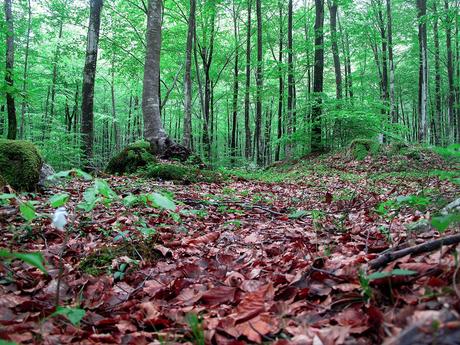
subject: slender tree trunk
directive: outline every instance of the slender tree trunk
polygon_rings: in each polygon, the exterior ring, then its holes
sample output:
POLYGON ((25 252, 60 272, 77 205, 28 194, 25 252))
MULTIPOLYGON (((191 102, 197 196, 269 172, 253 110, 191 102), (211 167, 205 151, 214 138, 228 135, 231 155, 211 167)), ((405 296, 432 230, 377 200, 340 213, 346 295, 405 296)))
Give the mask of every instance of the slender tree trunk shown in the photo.
POLYGON ((314 153, 319 153, 324 151, 322 140, 322 129, 321 125, 323 84, 324 76, 323 74, 324 70, 324 36, 323 32, 324 20, 324 0, 315 0, 315 5, 316 13, 314 30, 315 32, 315 46, 314 69, 313 91, 315 94, 316 99, 312 111, 312 122, 311 145, 311 151, 314 153))
POLYGON ((12 0, 5 0, 4 5, 6 28, 7 31, 6 36, 6 57, 5 80, 7 88, 6 96, 8 119, 8 130, 7 139, 16 140, 17 130, 17 122, 15 105, 15 101, 13 93, 14 81, 13 75, 14 67, 14 31, 12 9, 12 0))
POLYGON ((191 69, 192 56, 193 42, 195 27, 196 0, 190 0, 190 12, 188 26, 186 49, 185 75, 184 78, 184 108, 185 114, 184 119, 184 123, 183 144, 186 148, 191 149, 192 139, 191 141, 192 133, 192 92, 191 69))
POLYGON ((455 96, 454 73, 453 61, 452 44, 452 22, 450 14, 449 3, 450 0, 444 0, 444 7, 446 15, 446 38, 447 60, 448 88, 448 110, 449 132, 449 136, 453 139, 453 135, 455 126, 455 115, 454 102, 455 96))
POLYGON ((433 1, 433 10, 434 18, 433 27, 435 55, 435 111, 433 132, 434 141, 435 145, 441 145, 441 123, 442 101, 441 89, 440 54, 440 47, 439 36, 438 21, 439 21, 437 9, 437 0, 433 1))
POLYGON ((329 4, 330 20, 331 40, 332 44, 331 45, 333 57, 335 75, 336 87, 336 97, 338 100, 342 99, 342 79, 340 59, 338 46, 337 25, 337 20, 338 6, 336 0, 332 0, 329 4))
POLYGON ((51 120, 52 122, 54 117, 55 111, 55 106, 56 88, 58 73, 58 63, 60 52, 60 42, 62 38, 63 30, 63 21, 61 17, 60 22, 58 38, 57 46, 55 52, 55 54, 53 60, 53 69, 52 82, 51 93, 50 114, 51 120))
POLYGON ((250 94, 251 72, 251 20, 252 0, 248 0, 248 6, 247 29, 246 54, 246 76, 245 95, 244 104, 245 138, 245 158, 248 159, 251 157, 252 148, 251 141, 250 115, 250 94))
POLYGON ((234 29, 235 51, 234 74, 233 91, 232 114, 232 130, 230 148, 230 152, 232 159, 232 164, 234 163, 234 159, 236 155, 237 141, 237 129, 238 107, 239 79, 239 65, 238 67, 239 59, 239 51, 238 32, 239 30, 237 22, 237 12, 235 6, 235 1, 233 1, 233 21, 234 29))
POLYGON ((427 130, 427 116, 428 94, 428 78, 427 55, 427 36, 425 16, 426 16, 426 0, 416 0, 417 3, 419 26, 419 95, 418 109, 419 125, 419 133, 418 138, 421 143, 425 142, 427 130))
POLYGON ((386 0, 387 22, 388 51, 389 73, 389 87, 390 109, 390 116, 393 123, 398 123, 398 117, 395 96, 395 70, 393 52, 393 39, 392 17, 391 0, 386 0))
POLYGON ((83 73, 82 102, 82 124, 81 128, 82 132, 83 142, 84 164, 88 164, 91 169, 90 161, 93 157, 94 123, 93 107, 94 109, 94 90, 96 69, 99 37, 100 25, 100 17, 103 4, 103 0, 90 0, 90 15, 87 39, 86 56, 85 65, 83 73))
POLYGON ((21 111, 20 134, 20 138, 24 140, 24 134, 25 116, 27 104, 27 99, 26 95, 27 87, 28 67, 29 53, 30 40, 31 28, 31 22, 32 18, 31 5, 30 0, 28 0, 28 22, 27 26, 26 45, 25 50, 24 69, 23 74, 22 97, 21 111))
POLYGON ((293 55, 293 5, 292 0, 289 0, 288 3, 288 91, 287 108, 288 116, 287 127, 288 143, 286 146, 286 156, 290 159, 292 152, 292 143, 294 108, 294 78, 293 55))
POLYGON ((116 112, 116 108, 115 87, 115 57, 113 57, 112 65, 111 78, 111 90, 112 112, 113 130, 115 145, 115 150, 118 152, 120 149, 120 140, 119 127, 116 112))
POLYGON ((278 67, 279 77, 279 85, 278 108, 277 138, 278 142, 276 147, 275 156, 275 161, 280 161, 281 141, 283 131, 282 122, 283 115, 284 95, 284 89, 283 54, 283 40, 284 36, 283 31, 283 7, 282 1, 279 1, 279 48, 279 54, 278 61, 279 69, 278 67))
POLYGON ((256 161, 258 165, 262 165, 263 163, 262 136, 261 137, 262 119, 262 99, 263 77, 263 73, 262 66, 263 62, 262 39, 262 21, 261 0, 256 0, 257 31, 257 59, 256 82, 256 108, 255 131, 255 141, 256 161))
MULTIPOLYGON (((382 86, 382 104, 383 102, 382 114, 386 117, 388 113, 387 109, 389 96, 388 87, 388 43, 386 33, 386 28, 384 20, 383 11, 382 7, 383 7, 381 0, 379 0, 377 6, 378 6, 377 10, 378 22, 380 33, 381 41, 382 57, 381 61, 382 65, 382 80, 381 78, 382 86)), ((383 136, 382 134, 382 140, 385 140, 383 136)))

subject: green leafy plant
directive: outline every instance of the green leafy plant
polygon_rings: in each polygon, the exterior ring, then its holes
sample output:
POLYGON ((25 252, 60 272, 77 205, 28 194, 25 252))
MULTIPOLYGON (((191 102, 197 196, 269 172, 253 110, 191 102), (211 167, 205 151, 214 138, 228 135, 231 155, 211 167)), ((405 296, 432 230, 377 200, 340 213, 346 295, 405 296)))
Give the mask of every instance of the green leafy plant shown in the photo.
POLYGON ((4 249, 0 249, 0 256, 3 260, 7 260, 18 259, 42 271, 43 273, 48 274, 48 273, 45 267, 45 259, 41 253, 29 253, 9 252, 4 249))
POLYGON ((62 307, 57 307, 55 312, 54 313, 50 315, 50 317, 54 317, 60 315, 61 315, 67 318, 74 326, 78 326, 83 318, 86 314, 86 311, 82 309, 78 308, 62 307))

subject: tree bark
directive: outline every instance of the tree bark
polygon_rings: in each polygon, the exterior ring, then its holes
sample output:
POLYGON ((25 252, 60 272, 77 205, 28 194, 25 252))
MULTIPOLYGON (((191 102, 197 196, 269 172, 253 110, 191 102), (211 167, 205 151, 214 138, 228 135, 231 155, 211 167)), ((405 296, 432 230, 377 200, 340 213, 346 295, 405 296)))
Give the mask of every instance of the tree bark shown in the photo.
POLYGON ((263 77, 262 62, 263 64, 262 37, 262 21, 261 0, 256 0, 257 31, 257 59, 256 82, 256 108, 255 131, 255 143, 256 161, 258 165, 262 165, 263 163, 262 132, 261 134, 262 124, 262 99, 263 77))
POLYGON ((87 41, 85 65, 83 73, 82 102, 82 124, 81 128, 82 134, 83 144, 84 164, 90 164, 87 168, 91 168, 90 160, 93 158, 94 121, 94 116, 93 112, 94 104, 94 90, 99 38, 100 24, 100 17, 103 4, 103 0, 90 0, 90 14, 87 41))
POLYGON ((278 142, 276 147, 275 156, 275 162, 280 160, 281 145, 281 141, 283 130, 283 115, 284 95, 284 91, 283 52, 283 40, 284 36, 283 31, 283 10, 282 1, 279 1, 278 5, 279 7, 279 51, 278 61, 279 69, 278 67, 279 79, 279 85, 278 108, 277 138, 278 142))
POLYGON ((245 132, 245 158, 248 159, 251 157, 252 148, 251 141, 250 115, 250 97, 251 69, 251 20, 252 0, 248 0, 247 34, 246 45, 246 82, 245 89, 244 110, 245 132))
POLYGON ((17 121, 16 116, 15 101, 13 93, 14 81, 13 77, 14 65, 14 31, 12 9, 12 0, 5 0, 4 5, 6 28, 7 29, 6 36, 6 57, 5 80, 7 89, 6 94, 8 121, 8 131, 7 138, 15 141, 17 134, 17 121))
POLYGON ((452 22, 450 14, 449 4, 449 0, 444 0, 444 7, 446 15, 446 38, 447 60, 448 88, 448 109, 449 131, 449 135, 452 139, 455 126, 455 116, 454 101, 455 97, 454 74, 453 60, 452 45, 452 22))
POLYGON ((312 153, 320 153, 324 151, 322 140, 322 129, 321 125, 322 105, 322 98, 324 74, 324 36, 323 32, 324 20, 324 0, 315 0, 315 12, 316 12, 314 29, 315 35, 315 45, 314 68, 314 73, 313 90, 316 99, 312 111, 312 120, 311 143, 311 149, 312 153))
POLYGON ((340 59, 338 46, 337 27, 337 20, 338 6, 336 0, 332 0, 332 2, 329 2, 330 21, 331 39, 331 45, 333 57, 335 75, 336 87, 336 97, 338 100, 342 99, 342 80, 340 59))
POLYGON ((196 0, 190 0, 190 14, 189 16, 188 27, 186 49, 186 61, 185 65, 184 88, 184 108, 185 114, 184 119, 184 123, 183 144, 186 148, 191 149, 192 139, 191 141, 192 133, 192 91, 191 70, 192 54, 195 25, 196 0))
POLYGON ((426 16, 426 0, 416 0, 417 4, 419 27, 419 101, 418 103, 419 131, 418 140, 422 143, 426 140, 427 124, 427 115, 428 93, 428 78, 427 55, 427 36, 425 16, 426 16))
POLYGON ((22 94, 21 114, 20 131, 20 138, 24 140, 24 132, 25 116, 27 105, 27 99, 26 95, 27 87, 28 67, 29 53, 30 40, 31 28, 32 13, 31 8, 31 2, 32 1, 28 0, 28 15, 27 30, 26 41, 24 65, 23 77, 22 94))
POLYGON ((233 23, 234 29, 235 51, 234 72, 233 91, 232 114, 232 127, 230 147, 230 154, 232 158, 231 161, 234 165, 236 155, 237 141, 237 129, 238 107, 239 79, 239 65, 238 67, 239 59, 239 53, 238 30, 239 30, 237 22, 237 12, 235 6, 235 1, 233 0, 233 23))
POLYGON ((387 24, 388 49, 389 74, 389 87, 390 109, 390 116, 393 123, 398 123, 398 117, 395 96, 395 70, 393 52, 393 39, 392 17, 391 0, 386 0, 387 24))
POLYGON ((287 158, 290 158, 292 153, 292 136, 293 132, 294 102, 294 79, 293 56, 293 5, 292 0, 289 0, 288 3, 288 89, 287 110, 288 116, 287 123, 287 127, 288 143, 286 146, 286 154, 287 158))
POLYGON ((433 130, 434 131, 433 136, 435 145, 441 145, 441 120, 442 104, 441 85, 440 62, 440 47, 439 36, 438 21, 439 21, 437 9, 437 0, 433 0, 433 11, 434 19, 433 26, 435 55, 435 114, 433 130))

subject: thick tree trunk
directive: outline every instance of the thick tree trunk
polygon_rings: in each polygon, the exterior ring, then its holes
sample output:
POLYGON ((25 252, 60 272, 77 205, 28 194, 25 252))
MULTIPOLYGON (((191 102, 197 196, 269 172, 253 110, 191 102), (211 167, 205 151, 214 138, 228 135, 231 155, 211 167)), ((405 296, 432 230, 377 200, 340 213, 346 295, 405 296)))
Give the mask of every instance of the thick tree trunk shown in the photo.
POLYGON ((149 0, 148 7, 146 38, 146 51, 144 71, 143 91, 142 100, 142 108, 144 123, 144 137, 151 145, 152 152, 165 158, 179 158, 185 161, 191 153, 188 149, 175 143, 166 133, 161 121, 160 98, 159 94, 160 74, 161 33, 163 6, 162 0, 149 0))
POLYGON ((417 3, 419 26, 419 95, 418 109, 419 125, 419 133, 418 138, 421 143, 425 142, 427 130, 427 115, 428 93, 428 78, 427 55, 427 35, 425 18, 426 14, 426 0, 416 0, 417 3))
POLYGON ((156 154, 162 154, 172 143, 165 131, 162 124, 161 118, 159 92, 160 74, 161 31, 163 6, 162 0, 149 0, 148 7, 148 13, 146 37, 146 51, 144 73, 143 90, 142 107, 144 122, 144 136, 146 140, 150 142, 153 150, 156 154))
POLYGON ((252 0, 248 0, 248 10, 247 25, 246 58, 246 83, 245 88, 244 111, 245 133, 245 158, 248 159, 251 157, 252 148, 251 141, 250 115, 250 94, 251 72, 250 70, 251 66, 251 20, 252 0))
POLYGON ((90 161, 93 156, 94 122, 93 108, 94 106, 94 90, 96 69, 98 49, 100 22, 100 17, 103 4, 103 0, 90 0, 90 15, 87 39, 86 56, 85 65, 83 73, 82 102, 82 124, 81 129, 83 142, 84 164, 91 164, 90 161))
POLYGON ((31 28, 32 13, 31 8, 31 2, 32 1, 28 0, 28 22, 27 26, 26 45, 25 50, 24 69, 23 74, 22 97, 21 111, 20 134, 20 139, 24 139, 25 116, 27 105, 27 99, 26 95, 27 87, 28 67, 29 53, 30 40, 31 28))
POLYGON ((6 97, 7 104, 8 122, 8 131, 7 138, 14 140, 16 139, 17 131, 17 121, 16 116, 15 101, 13 93, 14 81, 13 77, 14 65, 14 31, 12 9, 12 0, 5 0, 4 3, 5 18, 7 31, 6 36, 6 57, 5 80, 7 88, 6 97))
POLYGON ((315 32, 315 46, 313 90, 316 99, 312 111, 312 122, 311 145, 311 151, 314 153, 320 153, 324 151, 322 140, 322 129, 321 125, 323 81, 324 75, 323 76, 324 68, 324 36, 323 32, 324 20, 324 0, 315 0, 315 5, 316 13, 314 30, 315 32))
POLYGON ((335 75, 336 87, 336 97, 338 100, 342 99, 342 80, 340 59, 338 46, 337 25, 337 18, 338 6, 336 0, 332 0, 332 3, 329 3, 330 20, 331 40, 331 45, 333 57, 335 75))
POLYGON ((255 143, 256 161, 258 165, 262 165, 263 163, 262 133, 262 99, 263 77, 262 62, 263 64, 262 37, 262 21, 261 0, 256 0, 257 31, 257 59, 256 82, 256 108, 255 131, 255 143))
POLYGON ((191 70, 192 54, 195 25, 196 0, 190 0, 190 12, 188 26, 186 49, 185 75, 184 78, 184 110, 185 112, 184 121, 183 144, 186 148, 191 149, 192 139, 191 141, 192 133, 192 91, 191 70))

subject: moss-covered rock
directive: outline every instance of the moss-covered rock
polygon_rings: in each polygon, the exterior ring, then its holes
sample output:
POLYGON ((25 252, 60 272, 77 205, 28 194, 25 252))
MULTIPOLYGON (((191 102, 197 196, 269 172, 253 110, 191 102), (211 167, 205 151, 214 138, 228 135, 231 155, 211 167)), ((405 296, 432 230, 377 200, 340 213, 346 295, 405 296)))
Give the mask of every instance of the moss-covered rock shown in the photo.
POLYGON ((379 151, 380 145, 379 143, 373 140, 369 139, 354 139, 350 144, 350 151, 354 159, 358 160, 362 160, 370 154, 373 155, 377 153, 379 151))
POLYGON ((194 183, 198 182, 217 183, 223 182, 225 178, 221 173, 211 170, 205 169, 201 169, 197 167, 188 165, 184 165, 177 163, 160 163, 149 165, 145 173, 145 177, 178 182, 186 184, 194 183))
POLYGON ((16 141, 10 140, 0 139, 0 174, 3 178, 5 182, 18 191, 34 191, 39 181, 40 172, 43 162, 43 160, 36 146, 30 142, 17 140, 16 141))
POLYGON ((112 174, 118 174, 122 175, 127 173, 130 174, 137 172, 138 170, 156 162, 156 159, 154 155, 151 151, 150 144, 144 141, 141 141, 131 144, 126 147, 119 153, 112 158, 107 165, 106 172, 112 174))

